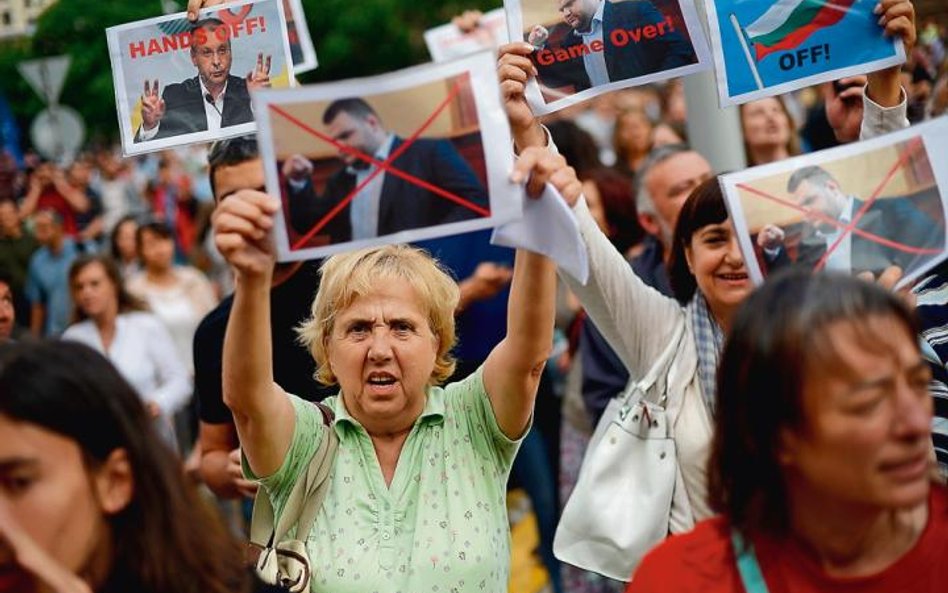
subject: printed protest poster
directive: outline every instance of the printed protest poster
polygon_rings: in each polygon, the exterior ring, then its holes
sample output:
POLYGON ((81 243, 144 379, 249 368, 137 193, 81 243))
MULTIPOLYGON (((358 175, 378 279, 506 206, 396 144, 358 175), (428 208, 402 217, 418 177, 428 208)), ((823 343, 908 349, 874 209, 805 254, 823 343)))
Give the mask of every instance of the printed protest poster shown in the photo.
POLYGON ((284 13, 286 17, 286 23, 287 33, 294 73, 298 74, 316 69, 318 65, 316 54, 306 20, 301 0, 282 0, 284 13))
POLYGON ((197 22, 191 23, 184 12, 117 26, 106 29, 113 73, 123 152, 132 155, 197 142, 204 142, 252 132, 256 129, 250 94, 262 88, 290 86, 293 80, 289 48, 284 22, 282 0, 262 0, 258 2, 237 2, 201 11, 197 22))
POLYGON ((466 33, 461 31, 455 24, 450 23, 427 30, 424 34, 425 42, 433 61, 438 62, 445 61, 489 49, 495 49, 507 41, 507 31, 505 14, 503 9, 499 8, 483 14, 479 20, 476 28, 466 33))
POLYGON ((803 87, 854 75, 863 74, 904 62, 905 58, 901 41, 885 37, 877 16, 872 12, 879 0, 778 0, 771 2, 756 0, 714 0, 707 3, 708 15, 721 107, 790 92, 803 87))
POLYGON ((308 86, 292 90, 256 92, 254 102, 259 124, 258 135, 269 194, 281 196, 283 207, 276 221, 274 236, 280 261, 309 259, 370 245, 414 241, 493 227, 522 216, 522 191, 508 180, 513 161, 509 126, 501 101, 493 53, 483 52, 459 60, 422 66, 376 77, 308 86))
POLYGON ((937 155, 948 154, 948 116, 869 141, 852 144, 722 176, 721 182, 751 278, 759 284, 769 272, 791 264, 815 270, 827 269, 853 273, 870 272, 876 277, 889 266, 899 266, 904 272, 903 284, 910 282, 942 260, 946 254, 946 212, 948 208, 948 160, 937 155))
POLYGON ((692 1, 670 0, 504 0, 511 40, 527 41, 536 48, 531 57, 539 73, 527 86, 526 96, 536 114, 545 114, 575 104, 606 92, 695 73, 711 67, 710 53, 692 1))

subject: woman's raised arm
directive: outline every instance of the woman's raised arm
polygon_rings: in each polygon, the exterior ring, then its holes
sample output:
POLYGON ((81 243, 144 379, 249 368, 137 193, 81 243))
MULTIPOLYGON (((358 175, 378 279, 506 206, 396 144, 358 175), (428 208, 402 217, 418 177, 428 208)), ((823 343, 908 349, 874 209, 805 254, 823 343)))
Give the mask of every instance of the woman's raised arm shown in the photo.
MULTIPOLYGON (((546 257, 524 250, 517 250, 507 313, 507 334, 489 355, 484 368, 484 382, 498 425, 505 435, 512 439, 521 437, 532 414, 537 390, 544 365, 551 352, 555 311, 556 283, 555 265, 546 257)), ((544 148, 532 147, 524 151, 516 162, 512 178, 515 182, 526 181, 528 196, 540 196, 546 183, 574 199, 581 193, 581 185, 574 171, 560 155, 551 153, 544 148)))
POLYGON ((242 449, 255 475, 264 476, 274 473, 281 465, 291 443, 295 422, 294 410, 285 392, 273 379, 272 349, 270 323, 270 294, 275 249, 268 235, 273 225, 273 216, 280 202, 264 193, 253 190, 241 190, 220 201, 213 215, 215 244, 235 272, 235 294, 225 336, 222 365, 222 381, 224 401, 233 413, 242 449))

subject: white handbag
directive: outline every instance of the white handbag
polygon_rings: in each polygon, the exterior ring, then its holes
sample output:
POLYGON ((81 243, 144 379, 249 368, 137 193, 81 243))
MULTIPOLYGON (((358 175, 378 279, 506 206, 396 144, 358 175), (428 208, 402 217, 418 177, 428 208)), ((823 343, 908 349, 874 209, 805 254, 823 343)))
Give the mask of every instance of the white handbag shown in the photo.
POLYGON ((672 499, 679 476, 675 444, 665 411, 668 369, 679 347, 685 324, 681 323, 678 332, 643 379, 629 384, 625 391, 611 400, 594 432, 584 457, 576 485, 564 508, 554 539, 553 548, 555 556, 563 562, 621 581, 629 581, 633 571, 646 553, 668 535, 672 499))

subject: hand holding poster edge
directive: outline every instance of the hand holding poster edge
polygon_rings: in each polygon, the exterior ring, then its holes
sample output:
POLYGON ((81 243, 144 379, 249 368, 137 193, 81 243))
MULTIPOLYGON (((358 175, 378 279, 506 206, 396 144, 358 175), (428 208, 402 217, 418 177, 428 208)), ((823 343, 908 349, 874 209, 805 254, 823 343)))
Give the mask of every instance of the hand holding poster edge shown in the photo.
MULTIPOLYGON (((106 29, 107 40, 113 72, 116 101, 123 152, 123 156, 131 156, 199 142, 207 142, 252 133, 257 126, 254 122, 226 124, 216 131, 200 130, 144 140, 137 139, 140 125, 132 129, 134 111, 146 96, 136 93, 137 103, 132 103, 129 91, 132 75, 129 61, 133 58, 150 58, 152 49, 159 55, 169 51, 177 51, 188 46, 180 39, 187 31, 171 34, 164 33, 162 27, 180 28, 178 24, 186 21, 187 13, 181 12, 113 26, 106 29), (142 45, 137 56, 125 57, 125 47, 120 37, 138 30, 147 31, 157 27, 167 39, 155 47, 142 45)), ((199 17, 218 16, 229 27, 237 27, 235 37, 253 35, 267 35, 268 50, 277 48, 283 70, 280 79, 291 85, 295 83, 290 67, 290 53, 286 33, 282 0, 234 0, 227 2, 208 0, 207 7, 199 11, 199 17), (262 13, 271 9, 275 17, 265 22, 279 21, 279 26, 267 28, 258 22, 244 24, 244 18, 248 21, 255 19, 246 15, 256 6, 260 6, 262 13)), ((142 89, 142 82, 135 82, 136 89, 142 89)))
MULTIPOLYGON (((672 78, 681 77, 712 69, 712 57, 702 24, 698 16, 694 3, 683 0, 676 0, 689 37, 692 49, 696 59, 694 63, 598 85, 570 94, 565 94, 550 101, 545 100, 538 80, 534 77, 528 81, 525 95, 536 116, 548 114, 580 103, 607 92, 663 81, 672 78)), ((529 42, 530 34, 524 32, 523 9, 524 2, 553 2, 553 0, 504 0, 504 8, 506 12, 509 42, 529 42)), ((641 29, 635 34, 642 35, 641 29)), ((546 36, 542 36, 545 43, 546 36)))
POLYGON ((523 218, 495 227, 490 240, 491 244, 517 249, 525 249, 548 257, 582 285, 587 285, 589 274, 588 251, 580 233, 578 222, 564 199, 552 185, 547 184, 540 198, 524 198, 524 211, 523 218))
MULTIPOLYGON (((843 20, 853 3, 872 4, 874 8, 878 0, 778 0, 748 25, 743 25, 731 8, 736 0, 709 0, 706 4, 720 108, 787 93, 802 88, 851 76, 861 75, 904 63, 907 57, 901 38, 889 38, 884 34, 883 19, 878 21, 880 46, 892 46, 892 55, 824 70, 770 85, 759 70, 758 62, 772 54, 796 48, 818 30, 831 27, 843 20), (729 77, 728 54, 734 63, 730 69, 748 69, 757 88, 749 91, 733 91, 729 77), (725 51, 723 37, 733 35, 738 40, 740 58, 734 57, 725 51), (724 11, 718 11, 718 5, 724 5, 724 11), (834 2, 845 6, 837 7, 834 2)), ((780 61, 790 55, 799 66, 806 61, 830 60, 830 43, 825 43, 808 48, 798 49, 795 55, 781 53, 780 61)), ((875 11, 867 10, 872 21, 876 21, 875 11)), ((841 26, 852 28, 846 20, 841 26)), ((781 69, 786 70, 785 64, 781 62, 781 69)))
MULTIPOLYGON (((919 142, 928 155, 945 154, 948 149, 948 115, 943 117, 877 138, 796 157, 734 173, 721 175, 720 182, 729 214, 734 226, 749 275, 755 284, 760 285, 765 278, 751 234, 740 191, 748 192, 758 198, 770 201, 801 213, 814 214, 794 202, 755 188, 752 183, 812 165, 828 164, 856 156, 867 155, 879 150, 919 142)), ((885 173, 861 207, 848 222, 816 216, 822 222, 842 231, 818 263, 823 266, 847 234, 889 249, 929 259, 907 271, 897 285, 897 289, 908 285, 948 257, 948 240, 944 226, 948 216, 948 168, 943 159, 930 159, 936 189, 941 201, 940 222, 942 235, 937 245, 920 247, 899 243, 874 232, 857 227, 859 220, 881 195, 897 171, 905 166, 905 152, 885 173)), ((891 201, 902 198, 893 198, 879 201, 891 201)))
MULTIPOLYGON (((264 165, 267 192, 275 196, 282 196, 274 134, 274 118, 281 118, 295 125, 304 124, 302 131, 324 143, 332 143, 306 122, 288 120, 278 111, 288 112, 286 107, 301 104, 332 101, 344 97, 367 97, 408 90, 420 85, 444 80, 468 73, 475 100, 482 147, 512 146, 508 122, 501 101, 493 52, 481 52, 455 61, 417 66, 396 72, 376 76, 301 87, 293 90, 263 90, 253 95, 255 111, 260 114, 257 136, 264 165)), ((512 150, 483 150, 486 162, 490 216, 400 231, 366 239, 341 242, 319 247, 292 248, 286 213, 282 210, 278 213, 274 233, 279 261, 294 261, 314 258, 371 245, 421 240, 493 227, 522 216, 522 203, 517 185, 506 179, 513 162, 512 150)), ((419 181, 409 174, 387 165, 385 172, 413 184, 419 181)), ((381 167, 384 163, 378 161, 373 164, 381 167)), ((360 155, 365 159, 372 159, 370 155, 360 155)))

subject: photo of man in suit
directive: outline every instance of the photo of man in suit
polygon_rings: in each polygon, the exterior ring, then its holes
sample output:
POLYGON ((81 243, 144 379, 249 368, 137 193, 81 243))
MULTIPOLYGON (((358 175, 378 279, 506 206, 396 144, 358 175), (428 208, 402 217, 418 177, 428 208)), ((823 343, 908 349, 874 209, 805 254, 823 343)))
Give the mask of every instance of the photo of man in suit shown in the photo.
POLYGON ((672 18, 658 10, 652 2, 645 0, 553 0, 563 20, 548 30, 540 25, 533 26, 526 40, 537 48, 533 57, 538 69, 538 79, 543 86, 552 89, 570 89, 577 92, 593 87, 697 63, 698 58, 690 42, 677 29, 672 18))
MULTIPOLYGON (((799 205, 809 211, 805 223, 805 235, 798 247, 796 263, 814 268, 832 246, 833 250, 826 259, 825 269, 852 273, 871 272, 876 276, 890 266, 896 266, 906 272, 919 256, 911 252, 911 248, 942 249, 945 241, 944 221, 934 219, 920 210, 908 198, 880 198, 872 202, 866 211, 860 214, 867 201, 844 192, 837 180, 822 167, 811 165, 795 170, 787 182, 787 190, 799 205), (852 222, 858 214, 859 218, 854 229, 844 234, 844 227, 852 222), (865 236, 861 232, 872 234, 880 240, 865 236)), ((767 238, 758 240, 773 268, 788 262, 782 249, 783 233, 769 225, 759 233, 767 238)))
POLYGON ((198 72, 197 76, 167 86, 159 94, 159 80, 155 79, 152 84, 146 78, 142 100, 142 124, 135 136, 135 142, 140 142, 198 132, 215 131, 223 127, 253 122, 254 117, 251 109, 250 90, 270 86, 269 74, 272 57, 258 54, 255 69, 244 78, 230 74, 233 56, 229 28, 218 18, 205 18, 194 23, 191 28, 190 58, 198 72))
POLYGON ((487 192, 471 167, 447 139, 419 138, 404 148, 405 140, 387 129, 374 109, 363 99, 349 98, 333 101, 321 117, 328 134, 345 149, 338 152, 344 165, 330 177, 322 194, 317 194, 312 178, 313 165, 305 156, 295 154, 285 161, 282 168, 289 210, 288 220, 298 234, 306 234, 358 187, 359 191, 317 234, 329 236, 332 244, 377 237, 402 231, 478 218, 481 214, 465 205, 447 198, 410 180, 386 171, 375 172, 380 168, 348 149, 352 149, 383 163, 393 154, 399 154, 391 163, 392 168, 448 192, 470 204, 486 210, 489 206, 487 192))

